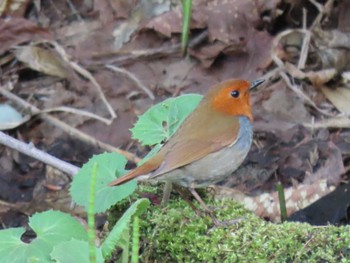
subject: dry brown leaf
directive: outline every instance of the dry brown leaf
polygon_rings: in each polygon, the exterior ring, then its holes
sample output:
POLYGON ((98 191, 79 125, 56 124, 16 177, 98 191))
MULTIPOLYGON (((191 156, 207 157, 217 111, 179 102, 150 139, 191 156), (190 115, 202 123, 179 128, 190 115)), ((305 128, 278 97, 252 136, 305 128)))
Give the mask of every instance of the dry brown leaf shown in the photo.
POLYGON ((337 73, 336 69, 332 68, 333 69, 326 69, 318 71, 314 71, 304 72, 292 64, 287 62, 286 64, 285 62, 285 67, 289 74, 295 78, 300 79, 309 79, 315 87, 319 87, 323 85, 331 80, 335 77, 337 73))
POLYGON ((316 54, 322 65, 322 68, 335 68, 339 72, 350 69, 348 61, 350 60, 350 51, 349 53, 350 45, 350 34, 346 33, 336 30, 322 30, 321 28, 315 27, 312 32, 313 34, 313 42, 316 49, 316 54))
POLYGON ((338 185, 340 181, 341 175, 345 173, 345 170, 342 157, 342 154, 339 148, 331 141, 327 142, 320 142, 317 144, 318 148, 318 152, 320 156, 320 160, 321 159, 325 160, 321 162, 317 166, 315 165, 314 169, 318 169, 316 171, 306 176, 303 182, 305 184, 313 184, 323 180, 327 180, 326 181, 328 185, 338 185), (320 166, 317 168, 315 167, 320 166))
POLYGON ((280 81, 268 88, 273 90, 270 97, 262 103, 262 108, 266 110, 269 114, 271 119, 292 123, 299 123, 303 121, 309 120, 311 117, 304 105, 300 101, 299 97, 289 90, 282 81, 280 81))
POLYGON ((67 78, 68 72, 65 67, 64 61, 57 55, 53 51, 39 47, 35 46, 25 46, 16 48, 14 52, 17 59, 22 62, 28 65, 28 67, 32 69, 49 75, 58 77, 63 78, 67 78))
MULTIPOLYGON (((190 27, 192 29, 203 29, 208 28, 209 36, 209 44, 200 48, 190 51, 192 55, 200 59, 206 68, 210 67, 218 55, 222 53, 227 54, 235 54, 245 52, 254 52, 254 50, 248 50, 248 46, 252 40, 255 44, 256 38, 253 36, 259 33, 255 29, 259 23, 262 23, 260 14, 265 11, 274 9, 280 1, 279 0, 263 1, 244 1, 240 0, 224 1, 215 0, 211 1, 198 0, 193 2, 192 13, 190 27)), ((180 33, 182 24, 182 11, 180 5, 177 8, 153 19, 145 25, 145 28, 154 30, 168 37, 175 33, 180 33)), ((258 39, 256 43, 260 43, 258 39)))
POLYGON ((321 89, 323 93, 332 104, 341 112, 346 114, 350 114, 350 89, 346 87, 339 87, 335 89, 331 89, 325 86, 322 86, 321 89))
POLYGON ((8 16, 15 17, 22 17, 24 14, 28 5, 32 2, 28 0, 4 0, 0 2, 0 16, 4 17, 8 16))
POLYGON ((115 49, 118 49, 122 47, 124 43, 127 43, 130 39, 131 35, 136 31, 142 21, 161 14, 170 10, 170 1, 164 0, 160 3, 155 1, 146 0, 142 0, 138 6, 134 9, 130 17, 117 28, 113 31, 113 35, 115 39, 114 44, 115 49))
POLYGON ((26 19, 20 18, 10 18, 8 19, 0 19, 0 54, 21 43, 36 40, 52 40, 53 38, 48 30, 44 28, 39 27, 34 23, 26 19))

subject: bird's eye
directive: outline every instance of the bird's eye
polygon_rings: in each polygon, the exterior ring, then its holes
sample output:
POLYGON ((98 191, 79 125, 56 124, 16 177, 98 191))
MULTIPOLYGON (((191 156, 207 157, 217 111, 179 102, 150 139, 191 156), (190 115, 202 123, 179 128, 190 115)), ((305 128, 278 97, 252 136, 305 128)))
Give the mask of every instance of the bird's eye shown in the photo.
POLYGON ((231 91, 231 96, 235 98, 238 98, 240 94, 240 92, 236 90, 232 90, 234 91, 231 91))

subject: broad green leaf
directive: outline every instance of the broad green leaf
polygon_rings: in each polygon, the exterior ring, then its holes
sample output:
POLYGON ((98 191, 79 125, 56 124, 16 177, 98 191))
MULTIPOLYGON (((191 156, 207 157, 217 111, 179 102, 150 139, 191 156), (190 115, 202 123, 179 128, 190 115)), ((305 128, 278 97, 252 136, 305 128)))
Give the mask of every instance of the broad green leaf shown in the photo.
POLYGON ((128 209, 118 221, 104 241, 101 247, 104 258, 108 258, 117 246, 120 246, 119 242, 123 242, 123 234, 125 231, 129 231, 129 226, 133 215, 137 215, 137 216, 141 214, 146 210, 150 203, 151 202, 147 199, 143 198, 138 200, 131 206, 128 209))
MULTIPOLYGON (((52 259, 56 260, 59 263, 71 263, 75 262, 84 263, 90 263, 89 256, 89 251, 88 242, 74 239, 69 241, 63 242, 56 246, 53 250, 51 254, 52 259)), ((100 248, 96 248, 96 252, 97 258, 96 256, 97 263, 103 263, 104 261, 101 250, 100 248)))
POLYGON ((0 232, 0 254, 1 262, 41 262, 39 263, 51 262, 50 253, 56 245, 64 241, 67 241, 73 238, 83 240, 87 240, 87 234, 81 224, 75 219, 68 214, 52 210, 34 214, 29 220, 29 225, 36 234, 37 237, 30 243, 25 243, 20 239, 26 229, 22 228, 13 228, 2 230, 0 232))
POLYGON ((140 116, 134 127, 131 130, 133 138, 139 140, 144 145, 155 145, 160 143, 169 139, 184 120, 194 109, 198 104, 202 98, 202 96, 197 94, 187 94, 175 98, 171 98, 153 106, 140 116))
POLYGON ((83 206, 87 209, 88 205, 92 168, 94 163, 98 163, 98 168, 96 182, 95 214, 105 211, 117 202, 132 194, 137 185, 136 181, 132 181, 119 186, 111 187, 107 184, 117 177, 119 177, 126 173, 125 166, 127 161, 124 156, 116 153, 104 153, 102 154, 93 156, 79 171, 77 175, 73 179, 70 190, 73 200, 79 205, 83 206))

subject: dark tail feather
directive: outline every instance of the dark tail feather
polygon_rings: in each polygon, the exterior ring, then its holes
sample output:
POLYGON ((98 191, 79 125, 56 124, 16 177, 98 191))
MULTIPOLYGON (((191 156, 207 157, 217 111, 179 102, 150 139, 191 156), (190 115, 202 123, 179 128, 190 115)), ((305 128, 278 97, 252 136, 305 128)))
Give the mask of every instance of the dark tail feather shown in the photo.
POLYGON ((157 158, 153 158, 149 160, 142 165, 138 167, 121 177, 117 178, 108 184, 110 186, 117 186, 125 183, 139 176, 148 174, 149 173, 157 169, 160 165, 159 159, 157 158))
POLYGON ((128 182, 133 179, 139 176, 141 174, 135 173, 136 169, 132 171, 121 177, 117 178, 109 183, 108 185, 111 186, 117 186, 125 183, 128 182))

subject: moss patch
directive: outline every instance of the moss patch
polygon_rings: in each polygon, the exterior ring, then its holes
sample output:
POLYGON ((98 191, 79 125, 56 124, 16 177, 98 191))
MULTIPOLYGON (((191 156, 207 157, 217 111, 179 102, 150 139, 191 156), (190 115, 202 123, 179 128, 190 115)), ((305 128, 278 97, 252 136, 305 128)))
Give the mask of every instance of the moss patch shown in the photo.
POLYGON ((229 220, 242 218, 241 222, 228 227, 215 228, 209 217, 202 218, 196 215, 188 205, 181 198, 172 196, 170 203, 166 207, 152 206, 142 218, 140 233, 142 241, 141 258, 143 262, 350 262, 350 228, 329 226, 325 227, 314 227, 307 224, 293 223, 273 224, 260 219, 237 203, 230 200, 205 200, 208 205, 215 208, 215 214, 219 220, 229 220))

